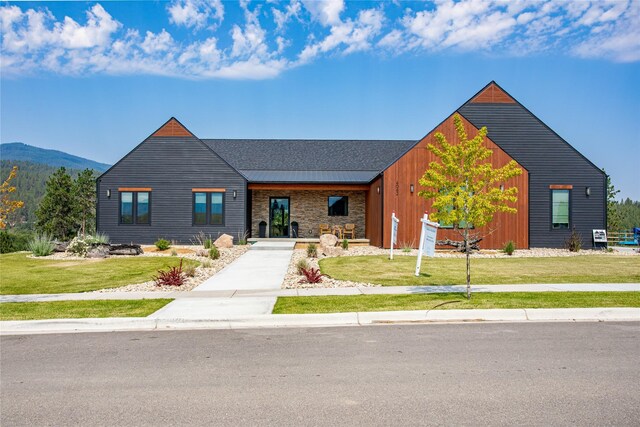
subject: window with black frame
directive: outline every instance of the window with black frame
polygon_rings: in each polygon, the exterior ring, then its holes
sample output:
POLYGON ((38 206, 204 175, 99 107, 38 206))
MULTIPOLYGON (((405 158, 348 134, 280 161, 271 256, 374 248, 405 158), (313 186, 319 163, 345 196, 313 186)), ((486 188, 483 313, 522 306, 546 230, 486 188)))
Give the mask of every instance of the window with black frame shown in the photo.
POLYGON ((193 192, 193 225, 224 225, 224 192, 193 192))
POLYGON ((129 225, 137 224, 146 225, 150 224, 151 218, 151 191, 122 191, 120 194, 120 224, 129 225))
POLYGON ((348 216, 348 196, 330 196, 328 199, 328 216, 348 216))

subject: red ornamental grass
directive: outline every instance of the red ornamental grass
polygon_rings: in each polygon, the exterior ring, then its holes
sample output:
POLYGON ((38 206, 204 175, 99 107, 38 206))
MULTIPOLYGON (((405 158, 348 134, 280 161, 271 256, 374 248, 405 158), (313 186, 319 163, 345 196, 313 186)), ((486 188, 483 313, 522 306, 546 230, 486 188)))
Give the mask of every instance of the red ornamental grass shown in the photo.
POLYGON ((319 269, 313 268, 302 268, 301 273, 306 277, 300 282, 303 283, 318 283, 322 282, 322 280, 323 274, 321 274, 319 269))
POLYGON ((179 266, 175 267, 175 266, 166 271, 162 270, 158 270, 158 276, 154 276, 153 278, 157 286, 180 286, 184 284, 184 275, 182 269, 182 258, 179 266))

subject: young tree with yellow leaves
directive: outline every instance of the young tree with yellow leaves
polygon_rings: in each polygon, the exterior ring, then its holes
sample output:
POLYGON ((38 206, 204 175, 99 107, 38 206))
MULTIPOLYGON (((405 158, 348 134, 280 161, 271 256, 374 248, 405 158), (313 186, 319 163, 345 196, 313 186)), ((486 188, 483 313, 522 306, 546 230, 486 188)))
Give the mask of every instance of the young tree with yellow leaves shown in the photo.
POLYGON ((485 146, 484 141, 487 134, 487 127, 482 127, 474 138, 468 139, 461 117, 455 113, 453 120, 460 141, 457 145, 449 143, 441 132, 434 134, 437 144, 428 143, 427 148, 439 159, 430 163, 419 183, 426 188, 418 193, 421 197, 433 200, 432 208, 436 211, 430 214, 430 218, 443 224, 451 224, 462 235, 466 256, 466 272, 467 298, 471 297, 470 278, 470 229, 483 227, 492 221, 495 213, 499 212, 516 213, 517 209, 509 205, 517 202, 517 187, 500 187, 509 179, 519 175, 523 172, 516 162, 512 160, 501 168, 494 168, 489 159, 493 151, 485 146))
POLYGON ((24 206, 24 202, 16 200, 11 200, 10 196, 16 189, 16 187, 11 185, 11 181, 17 176, 18 167, 14 165, 8 177, 0 187, 0 229, 5 229, 7 225, 7 219, 8 215, 24 206))

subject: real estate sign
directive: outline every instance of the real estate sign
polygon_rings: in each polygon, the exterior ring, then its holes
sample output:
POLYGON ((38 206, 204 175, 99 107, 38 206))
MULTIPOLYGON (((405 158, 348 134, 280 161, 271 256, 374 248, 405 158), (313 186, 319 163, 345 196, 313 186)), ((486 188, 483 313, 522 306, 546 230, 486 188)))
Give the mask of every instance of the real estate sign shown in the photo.
POLYGON ((398 229, 399 219, 395 217, 395 212, 393 212, 392 215, 391 239, 390 252, 390 258, 392 261, 393 257, 393 253, 394 245, 397 245, 397 241, 398 229))
POLYGON ((419 276, 420 272, 421 264, 423 253, 429 257, 435 257, 435 248, 437 236, 437 230, 440 224, 428 220, 428 214, 425 212, 421 221, 422 224, 419 248, 416 265, 415 276, 419 276))

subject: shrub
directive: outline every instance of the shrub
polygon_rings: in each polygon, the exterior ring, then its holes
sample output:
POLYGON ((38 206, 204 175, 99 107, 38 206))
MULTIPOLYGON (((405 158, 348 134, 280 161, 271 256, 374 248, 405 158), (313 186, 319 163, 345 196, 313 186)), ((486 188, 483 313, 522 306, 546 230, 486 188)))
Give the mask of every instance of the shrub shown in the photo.
POLYGON ((515 249, 515 243, 512 241, 508 241, 505 245, 503 249, 503 250, 506 254, 510 256, 514 253, 515 249))
POLYGON ((76 236, 69 244, 66 249, 66 251, 74 254, 78 256, 86 256, 87 253, 90 247, 90 242, 91 236, 87 236, 87 240, 79 236, 76 236))
POLYGON ((39 235, 35 235, 33 239, 29 243, 28 248, 36 257, 43 256, 47 256, 51 254, 55 246, 50 235, 46 234, 39 235))
POLYGON ((169 249, 171 246, 170 242, 168 240, 161 238, 155 242, 155 247, 156 245, 157 249, 162 251, 165 250, 169 249))
POLYGON ((205 249, 209 249, 211 248, 213 244, 212 239, 208 238, 206 238, 203 245, 205 249))
POLYGON ((579 252, 581 248, 582 244, 582 239, 580 234, 576 231, 575 227, 573 227, 571 235, 565 240, 565 248, 569 250, 571 252, 579 252))
POLYGON ((207 268, 207 269, 212 267, 212 264, 210 260, 207 260, 203 261, 201 265, 202 265, 203 268, 207 268))
POLYGON ((314 258, 318 257, 317 256, 317 247, 315 243, 309 243, 306 250, 307 252, 307 257, 314 258))
POLYGON ((410 242, 402 242, 400 246, 403 253, 410 253, 412 250, 414 245, 414 241, 410 242))
POLYGON ((178 254, 178 252, 174 249, 172 249, 171 254, 171 256, 177 256, 178 254))
POLYGON ((87 240, 88 240, 90 244, 108 244, 110 243, 110 239, 108 235, 103 233, 96 233, 93 237, 89 236, 88 236, 87 240))
POLYGON ((182 268, 182 258, 178 267, 175 266, 166 271, 162 270, 158 270, 158 276, 154 276, 153 278, 157 286, 180 286, 184 284, 184 274, 182 268))
POLYGON ((183 273, 188 277, 194 277, 196 273, 196 265, 192 264, 188 264, 183 267, 183 273))
POLYGON ((7 253, 28 250, 29 242, 33 237, 31 233, 23 231, 19 232, 0 231, 0 253, 7 253))
POLYGON ((297 273, 301 275, 302 275, 302 270, 309 269, 310 267, 310 265, 307 259, 303 258, 298 261, 296 265, 297 273))
POLYGON ((215 246, 212 246, 209 251, 209 257, 214 260, 219 259, 220 255, 219 249, 215 246))
POLYGON ((309 268, 307 269, 302 269, 302 274, 305 278, 300 281, 300 283, 318 283, 322 282, 322 278, 324 275, 320 273, 320 270, 315 268, 309 268))
POLYGON ((342 246, 342 249, 347 250, 348 250, 349 244, 349 243, 347 239, 343 239, 341 246, 342 246))
POLYGON ((238 233, 238 245, 246 245, 247 243, 249 233, 245 230, 244 232, 240 233, 238 233))

